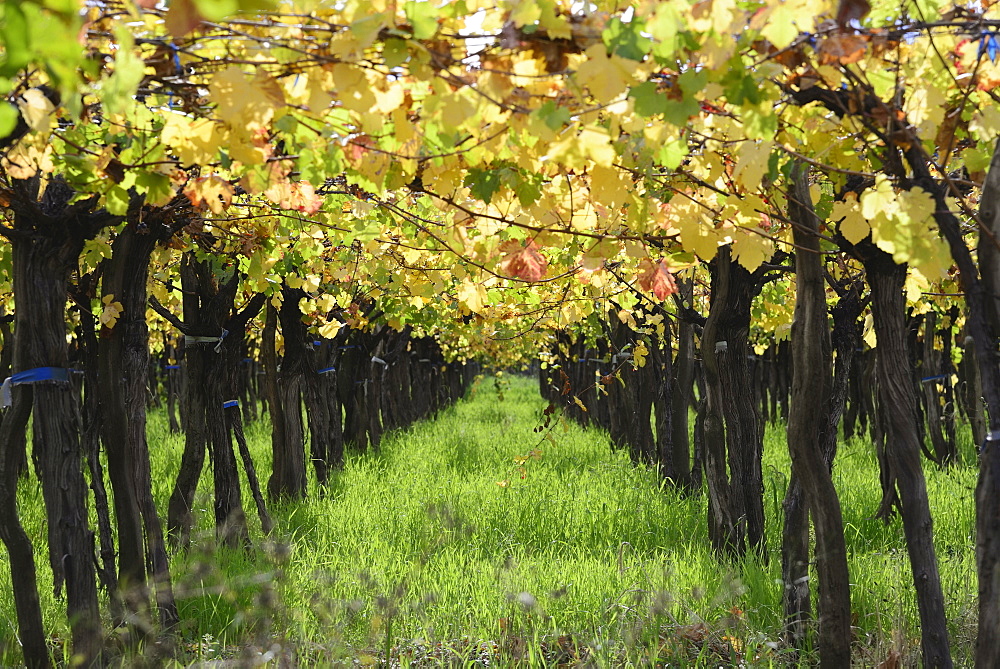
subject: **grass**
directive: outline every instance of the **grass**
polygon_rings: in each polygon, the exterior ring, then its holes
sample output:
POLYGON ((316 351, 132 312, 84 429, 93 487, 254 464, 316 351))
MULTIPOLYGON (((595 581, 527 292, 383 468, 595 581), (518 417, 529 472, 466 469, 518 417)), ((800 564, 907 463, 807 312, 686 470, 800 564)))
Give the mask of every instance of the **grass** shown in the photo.
MULTIPOLYGON (((268 541, 253 527, 258 543, 250 552, 217 549, 213 543, 211 503, 207 493, 199 497, 198 531, 193 549, 173 557, 172 569, 184 625, 172 653, 184 663, 235 656, 259 661, 287 657, 318 666, 392 662, 434 665, 445 661, 537 665, 582 661, 597 666, 657 664, 669 666, 785 666, 793 657, 780 646, 780 502, 787 484, 788 459, 781 428, 767 430, 764 480, 770 559, 731 564, 717 561, 707 544, 705 497, 685 498, 662 486, 653 473, 632 466, 624 453, 611 453, 606 435, 567 424, 557 424, 550 440, 535 432, 544 406, 529 379, 513 378, 506 390, 488 379, 476 385, 472 398, 413 428, 386 437, 379 454, 351 457, 324 497, 312 486, 308 501, 272 509, 279 527, 268 541)), ((900 521, 886 525, 871 517, 879 501, 877 467, 870 443, 856 439, 841 447, 835 472, 847 526, 859 665, 874 666, 896 651, 905 663, 916 662, 919 645, 916 607, 900 521)), ((963 465, 946 472, 926 467, 954 652, 958 666, 970 664, 975 630, 973 510, 974 466, 963 465)), ((32 481, 21 487, 23 524, 37 541, 40 588, 46 619, 59 658, 68 635, 62 604, 53 598, 45 551, 40 490, 32 481)), ((156 413, 149 424, 156 499, 164 511, 180 457, 182 437, 168 434, 164 415, 156 413)), ((6 644, 0 663, 18 664, 10 589, 0 589, 0 641, 6 644)), ((247 429, 262 479, 270 471, 269 426, 262 420, 247 429)), ((816 657, 809 650, 798 660, 812 666, 816 657)), ((5 558, 0 564, 0 579, 8 580, 5 558)), ((200 490, 211 490, 207 470, 200 490)))

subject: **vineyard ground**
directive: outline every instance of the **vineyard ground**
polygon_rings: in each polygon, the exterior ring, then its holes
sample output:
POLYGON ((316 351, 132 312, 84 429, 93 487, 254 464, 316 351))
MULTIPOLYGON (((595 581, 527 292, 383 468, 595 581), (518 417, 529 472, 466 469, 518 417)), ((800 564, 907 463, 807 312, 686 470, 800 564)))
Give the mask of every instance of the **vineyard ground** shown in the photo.
MULTIPOLYGON (((299 665, 331 666, 377 665, 389 656, 394 666, 549 664, 696 666, 785 666, 793 658, 780 644, 780 503, 787 483, 788 459, 781 426, 767 428, 765 478, 770 560, 723 565, 708 549, 705 497, 686 498, 660 486, 654 474, 632 466, 624 453, 611 453, 606 435, 557 422, 549 438, 536 431, 544 407, 530 378, 478 381, 470 398, 405 432, 386 436, 379 453, 352 457, 322 498, 312 485, 308 501, 272 509, 279 525, 275 536, 265 541, 254 526, 255 548, 247 553, 214 549, 211 504, 207 493, 199 497, 199 531, 191 551, 173 557, 172 569, 183 625, 172 651, 182 664, 245 666, 292 658, 299 665)), ((887 525, 872 517, 879 500, 877 466, 870 441, 855 439, 841 446, 835 472, 847 529, 858 666, 875 666, 898 651, 904 667, 918 660, 917 612, 899 519, 887 525)), ((970 665, 975 632, 974 493, 975 471, 970 439, 964 435, 964 463, 946 472, 925 466, 935 525, 935 536, 957 667, 970 665)), ((54 598, 45 555, 43 509, 37 483, 22 483, 20 499, 23 522, 36 543, 40 593, 55 655, 61 660, 68 634, 63 605, 54 598)), ((164 414, 154 411, 150 424, 154 493, 163 512, 178 465, 184 438, 168 433, 164 414)), ((11 592, 0 587, 0 663, 19 665, 11 592)), ((248 425, 248 436, 262 477, 271 470, 267 419, 248 425)), ((5 554, 0 561, 0 580, 10 583, 5 554)), ((800 665, 813 666, 817 657, 807 650, 800 665)), ((208 492, 212 480, 206 470, 200 489, 208 492)), ((122 663, 132 666, 139 658, 130 654, 122 663)))

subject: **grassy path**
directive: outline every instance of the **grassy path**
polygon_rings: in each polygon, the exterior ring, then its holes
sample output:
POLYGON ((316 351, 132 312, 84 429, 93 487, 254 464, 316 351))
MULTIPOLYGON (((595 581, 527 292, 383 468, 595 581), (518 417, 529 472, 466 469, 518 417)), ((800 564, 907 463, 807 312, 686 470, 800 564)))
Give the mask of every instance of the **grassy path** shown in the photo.
MULTIPOLYGON (((779 665, 785 655, 778 646, 780 627, 780 502, 786 483, 787 457, 780 429, 767 434, 765 466, 770 561, 728 565, 718 563, 708 550, 704 498, 683 498, 660 486, 655 476, 630 464, 625 453, 611 453, 605 434, 557 424, 550 441, 534 431, 544 407, 530 379, 513 378, 501 394, 491 377, 478 384, 472 398, 407 431, 387 436, 379 454, 352 458, 322 499, 312 486, 308 502, 275 509, 278 535, 249 553, 213 550, 211 502, 206 493, 199 498, 201 533, 189 554, 174 556, 173 573, 185 628, 182 635, 189 660, 230 657, 242 648, 277 655, 294 647, 298 658, 318 665, 372 663, 387 654, 409 661, 444 657, 487 658, 503 666, 517 659, 531 663, 587 657, 599 667, 661 660, 676 666, 720 666, 742 658, 754 666, 779 665)), ((916 614, 901 529, 870 518, 879 500, 877 469, 869 443, 856 440, 842 447, 835 476, 844 501, 861 665, 874 666, 895 647, 909 658, 916 647, 916 614)), ((959 665, 970 652, 975 617, 972 497, 975 469, 962 466, 948 473, 927 469, 942 573, 959 665)), ((36 483, 28 482, 21 491, 25 524, 39 543, 40 587, 48 621, 57 634, 66 634, 61 604, 52 599, 44 554, 41 505, 36 483)), ((180 456, 182 437, 168 434, 161 414, 150 425, 157 499, 164 510, 180 456)), ((260 472, 269 472, 269 427, 262 420, 247 430, 260 472)), ((1 641, 13 642, 13 605, 8 588, 0 589, 1 641)), ((207 471, 200 490, 211 489, 207 471)), ((0 577, 8 582, 3 559, 0 577)))

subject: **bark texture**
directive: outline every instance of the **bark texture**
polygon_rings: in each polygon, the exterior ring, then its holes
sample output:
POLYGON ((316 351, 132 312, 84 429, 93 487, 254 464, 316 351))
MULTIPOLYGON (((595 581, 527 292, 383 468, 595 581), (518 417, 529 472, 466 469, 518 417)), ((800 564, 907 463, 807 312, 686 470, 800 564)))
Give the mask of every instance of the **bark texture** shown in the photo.
POLYGON ((872 292, 872 308, 877 341, 878 396, 880 409, 886 421, 886 439, 885 454, 899 493, 901 512, 921 621, 922 645, 925 667, 952 667, 949 647, 943 597, 933 542, 932 524, 924 475, 920 463, 921 446, 918 430, 917 396, 914 389, 909 355, 906 342, 905 297, 903 291, 907 266, 896 264, 888 254, 867 243, 860 250, 872 292))
MULTIPOLYGON (((812 207, 805 168, 798 164, 795 169, 789 197, 789 217, 793 224, 793 239, 796 245, 796 300, 792 336, 793 378, 787 435, 794 479, 799 482, 816 528, 816 570, 819 577, 819 645, 821 667, 832 669, 850 666, 851 621, 849 575, 840 503, 830 475, 830 464, 824 452, 825 438, 831 428, 829 417, 832 396, 831 357, 824 279, 818 232, 818 220, 812 207)), ((787 584, 795 593, 798 583, 787 584)), ((796 552, 803 548, 795 543, 796 552)), ((808 592, 803 595, 808 603, 808 592)))
MULTIPOLYGON (((15 331, 22 333, 16 340, 14 372, 47 367, 66 370, 68 363, 66 336, 66 300, 69 271, 76 266, 84 241, 117 220, 102 211, 93 211, 94 198, 69 204, 75 193, 59 178, 51 180, 39 200, 37 178, 15 185, 10 206, 14 211, 14 224, 10 239, 12 245, 15 304, 26 307, 16 309, 15 331)), ((71 626, 74 652, 85 666, 101 662, 103 641, 94 565, 94 540, 87 521, 87 487, 82 471, 83 455, 80 438, 79 401, 70 382, 54 380, 35 383, 30 391, 35 407, 45 407, 33 413, 32 458, 41 483, 48 525, 49 557, 57 593, 65 586, 68 618, 71 626)))
POLYGON ((749 548, 765 555, 765 545, 762 472, 761 468, 763 429, 753 397, 748 342, 751 303, 761 287, 757 279, 733 259, 730 246, 720 248, 712 267, 711 306, 704 328, 701 348, 706 384, 706 400, 703 432, 706 477, 709 491, 709 536, 715 551, 741 557, 749 548))

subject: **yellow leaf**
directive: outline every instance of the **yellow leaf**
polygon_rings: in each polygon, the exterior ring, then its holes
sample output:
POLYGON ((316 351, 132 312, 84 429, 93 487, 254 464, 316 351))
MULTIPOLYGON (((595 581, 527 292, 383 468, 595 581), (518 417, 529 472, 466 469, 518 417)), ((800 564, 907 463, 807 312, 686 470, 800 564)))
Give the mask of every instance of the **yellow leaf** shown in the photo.
POLYGON ((616 55, 608 57, 606 47, 602 42, 592 46, 585 51, 586 60, 578 67, 576 74, 576 80, 579 85, 586 88, 597 101, 606 105, 624 94, 632 79, 632 73, 637 63, 616 55))
MULTIPOLYGON (((716 255, 720 239, 714 227, 697 212, 694 216, 679 216, 673 221, 673 225, 679 230, 682 245, 685 250, 697 254, 703 261, 708 262, 716 255)), ((693 208, 697 210, 697 204, 693 208)))
POLYGON ((235 192, 233 187, 228 181, 217 175, 210 175, 192 180, 184 190, 184 194, 188 197, 193 206, 203 209, 207 208, 214 214, 220 214, 230 206, 235 192))
POLYGON ((634 369, 639 369, 645 365, 646 358, 649 353, 647 346, 643 341, 639 341, 632 350, 631 361, 634 369))
POLYGON ((774 254, 774 243, 769 239, 757 233, 741 228, 734 230, 732 248, 735 259, 749 272, 755 271, 762 263, 774 254))
POLYGON ((201 165, 213 163, 218 159, 218 150, 228 139, 228 132, 212 120, 206 119, 193 120, 179 114, 168 113, 161 133, 161 141, 170 148, 183 165, 201 165))
POLYGON ((865 319, 863 341, 871 348, 876 348, 877 342, 875 330, 873 324, 873 318, 871 314, 868 314, 865 319))
POLYGON ((376 98, 372 90, 372 85, 362 70, 349 64, 339 63, 331 66, 332 79, 336 84, 338 96, 344 107, 360 114, 369 113, 376 105, 376 98))
POLYGON ((331 320, 319 328, 318 333, 319 331, 320 336, 326 339, 332 339, 336 337, 340 330, 345 324, 336 320, 331 320))
MULTIPOLYGON (((898 205, 893 187, 885 175, 877 175, 875 188, 866 190, 860 197, 861 210, 862 214, 869 222, 874 232, 879 228, 880 224, 887 223, 892 219, 898 210, 898 205)), ((891 250, 884 249, 891 253, 891 250)))
POLYGON ((919 79, 915 79, 906 99, 905 108, 907 120, 920 129, 920 136, 933 136, 933 131, 943 120, 947 100, 943 91, 939 88, 919 79))
POLYGON ((39 173, 51 173, 55 168, 52 159, 52 145, 44 140, 45 135, 37 135, 33 137, 41 139, 44 146, 39 147, 26 137, 19 142, 0 159, 0 164, 7 175, 16 179, 27 179, 39 173))
POLYGON ((578 396, 573 396, 573 400, 574 402, 582 411, 587 412, 588 410, 586 406, 578 396))
POLYGON ((450 95, 443 97, 439 110, 440 117, 445 126, 454 130, 463 126, 476 112, 476 105, 460 90, 450 95))
POLYGON ((734 179, 748 190, 752 191, 757 189, 763 176, 768 170, 768 163, 773 141, 762 141, 758 142, 748 141, 743 143, 737 153, 738 159, 733 175, 734 179))
POLYGON ((119 302, 114 300, 114 295, 107 295, 102 298, 103 308, 99 317, 99 321, 101 325, 109 329, 114 328, 117 321, 123 311, 123 305, 119 302))
POLYGON ((617 155, 611 143, 611 137, 605 128, 588 126, 582 129, 578 135, 572 130, 565 133, 562 140, 552 145, 546 159, 560 162, 568 167, 575 169, 582 169, 586 167, 589 160, 600 166, 611 167, 617 155))
POLYGON ((277 109, 285 104, 281 86, 262 70, 258 70, 256 75, 252 80, 237 66, 231 66, 216 74, 209 86, 209 99, 216 103, 216 114, 232 128, 251 131, 265 127, 273 118, 277 109))
POLYGON ((385 90, 376 87, 373 92, 376 99, 375 109, 382 114, 388 114, 401 106, 405 99, 405 89, 393 79, 386 86, 385 90))
POLYGON ((469 279, 465 279, 459 287, 457 293, 458 300, 463 307, 470 312, 477 313, 482 311, 487 297, 485 288, 475 283, 469 279))
POLYGON ((713 28, 718 35, 726 35, 737 8, 734 0, 701 0, 690 7, 690 28, 698 32, 706 32, 713 28))
POLYGON ((869 235, 871 229, 870 225, 860 209, 856 194, 848 193, 844 201, 833 202, 830 217, 833 221, 839 221, 838 229, 845 239, 852 244, 857 244, 869 235))
MULTIPOLYGON (((772 9, 761 17, 763 26, 760 34, 777 48, 782 49, 790 45, 802 30, 807 30, 811 28, 811 24, 800 26, 796 23, 806 23, 805 19, 811 13, 803 13, 797 5, 801 3, 773 3, 772 9)), ((755 27, 753 21, 750 26, 755 27)))
POLYGON ((1000 133, 1000 109, 995 105, 987 105, 973 113, 972 118, 969 124, 969 130, 978 138, 980 142, 992 142, 1000 133))
POLYGON ((542 15, 542 10, 539 4, 532 0, 520 0, 511 12, 510 19, 517 28, 527 25, 531 25, 540 19, 542 15))
POLYGON ((17 105, 24 120, 31 131, 36 132, 50 130, 55 120, 53 113, 55 107, 42 91, 37 88, 25 90, 17 101, 17 105))
POLYGON ((623 170, 613 167, 608 167, 601 165, 597 165, 590 171, 591 181, 591 194, 594 200, 611 208, 617 208, 629 200, 634 187, 631 176, 623 170))

